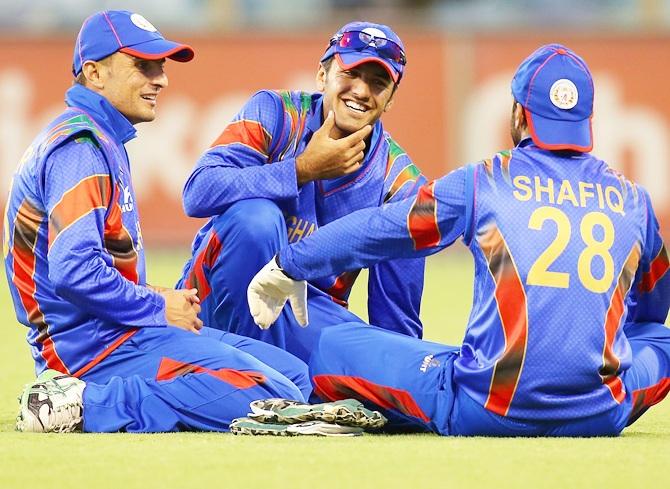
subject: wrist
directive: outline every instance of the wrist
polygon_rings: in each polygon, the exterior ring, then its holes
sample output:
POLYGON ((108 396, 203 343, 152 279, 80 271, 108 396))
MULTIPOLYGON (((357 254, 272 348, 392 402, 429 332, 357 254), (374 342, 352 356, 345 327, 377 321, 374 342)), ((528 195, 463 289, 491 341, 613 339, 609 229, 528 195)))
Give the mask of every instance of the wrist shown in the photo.
POLYGON ((276 264, 279 271, 280 271, 288 278, 292 280, 296 280, 288 273, 282 268, 280 261, 280 257, 279 253, 277 253, 274 258, 276 264))
POLYGON ((311 176, 309 175, 308 166, 303 155, 299 155, 295 160, 296 177, 298 185, 300 186, 312 180, 311 176))

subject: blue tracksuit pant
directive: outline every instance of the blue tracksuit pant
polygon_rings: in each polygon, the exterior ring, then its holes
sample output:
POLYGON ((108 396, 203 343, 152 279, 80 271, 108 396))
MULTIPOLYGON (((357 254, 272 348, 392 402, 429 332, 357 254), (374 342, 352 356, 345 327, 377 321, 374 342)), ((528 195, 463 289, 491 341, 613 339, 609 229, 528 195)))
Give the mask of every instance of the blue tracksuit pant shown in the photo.
POLYGON ((248 338, 204 327, 199 335, 169 326, 162 328, 142 328, 81 378, 87 383, 84 392, 84 432, 159 432, 188 430, 227 431, 232 419, 247 415, 251 400, 274 397, 304 400, 309 396, 311 389, 304 362, 276 347, 248 338))
POLYGON ((615 436, 641 416, 648 408, 662 400, 670 390, 670 328, 658 323, 644 323, 624 328, 633 352, 633 364, 622 376, 627 394, 624 402, 607 412, 586 418, 570 420, 524 420, 501 416, 489 411, 466 395, 453 378, 454 362, 460 353, 457 347, 428 342, 386 331, 376 327, 360 328, 358 324, 347 324, 325 330, 316 346, 309 365, 314 391, 313 398, 327 401, 353 397, 362 401, 372 408, 382 410, 389 419, 388 430, 393 431, 430 431, 444 435, 485 436, 615 436))

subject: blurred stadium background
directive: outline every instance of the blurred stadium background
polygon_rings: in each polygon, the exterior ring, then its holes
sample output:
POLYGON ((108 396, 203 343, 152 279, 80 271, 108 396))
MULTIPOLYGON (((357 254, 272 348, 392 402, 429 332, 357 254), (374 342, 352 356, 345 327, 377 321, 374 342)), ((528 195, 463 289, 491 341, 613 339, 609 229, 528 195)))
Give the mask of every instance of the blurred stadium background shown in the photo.
MULTIPOLYGON (((184 217, 180 202, 181 188, 194 162, 251 94, 261 88, 313 89, 317 62, 334 30, 349 20, 364 19, 391 24, 405 42, 409 65, 393 108, 385 118, 385 127, 431 179, 459 165, 486 157, 510 145, 507 127, 511 102, 509 81, 518 63, 538 45, 548 42, 563 42, 583 55, 591 66, 596 81, 594 153, 648 188, 668 235, 670 221, 670 93, 666 84, 670 71, 670 0, 291 0, 168 0, 102 1, 86 0, 0 0, 0 185, 6 189, 21 154, 44 123, 62 108, 63 94, 72 81, 70 70, 73 43, 82 20, 94 11, 107 8, 127 8, 143 14, 162 31, 191 44, 196 49, 195 61, 187 65, 169 64, 170 87, 160 96, 158 121, 138 126, 140 137, 128 145, 143 222, 143 235, 149 247, 186 247, 201 222, 184 217)), ((0 194, 0 206, 7 196, 4 189, 0 194)))

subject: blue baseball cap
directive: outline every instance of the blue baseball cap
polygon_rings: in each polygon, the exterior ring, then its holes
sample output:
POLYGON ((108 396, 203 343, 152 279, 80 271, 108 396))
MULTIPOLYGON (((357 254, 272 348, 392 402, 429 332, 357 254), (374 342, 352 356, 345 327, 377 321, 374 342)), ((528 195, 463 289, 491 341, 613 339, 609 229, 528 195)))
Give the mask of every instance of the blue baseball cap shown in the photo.
POLYGON ((194 51, 190 46, 166 40, 158 30, 140 14, 122 10, 109 10, 95 13, 85 20, 78 35, 74 51, 72 72, 76 76, 81 72, 83 64, 88 60, 97 61, 120 51, 138 58, 152 60, 168 58, 181 62, 190 61, 194 56, 194 51))
POLYGON ((400 38, 386 25, 367 22, 351 22, 339 29, 331 39, 328 47, 321 59, 321 63, 333 55, 342 69, 349 69, 367 62, 375 62, 383 66, 396 84, 402 77, 406 61, 404 46, 400 38))
POLYGON ((592 76, 584 60, 565 46, 558 44, 549 44, 539 48, 521 63, 512 81, 511 87, 514 98, 523 106, 532 140, 538 147, 549 150, 573 150, 581 152, 589 152, 593 148, 592 123, 594 91, 592 76))

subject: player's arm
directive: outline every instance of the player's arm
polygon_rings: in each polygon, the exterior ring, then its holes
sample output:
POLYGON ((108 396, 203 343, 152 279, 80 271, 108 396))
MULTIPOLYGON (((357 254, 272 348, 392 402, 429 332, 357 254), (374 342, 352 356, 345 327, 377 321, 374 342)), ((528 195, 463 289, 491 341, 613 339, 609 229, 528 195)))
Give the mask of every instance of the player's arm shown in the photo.
MULTIPOLYGON (((424 280, 425 257, 396 259, 380 262, 370 268, 368 280, 368 314, 370 323, 416 337, 422 337, 422 324, 419 316, 424 280)), ((407 155, 403 154, 395 159, 386 179, 384 191, 384 202, 395 203, 415 196, 419 188, 426 184, 427 180, 413 164, 407 155)))
POLYGON ((646 237, 636 277, 627 299, 628 309, 627 323, 657 322, 662 323, 666 320, 670 306, 670 264, 667 249, 660 234, 658 221, 653 210, 649 196, 644 189, 640 188, 640 192, 647 204, 647 224, 646 237))
POLYGON ((284 115, 283 106, 277 95, 267 91, 262 91, 253 96, 225 129, 209 149, 201 156, 186 183, 183 192, 183 204, 187 215, 194 217, 207 217, 219 214, 224 211, 230 204, 243 199, 256 198, 265 198, 273 200, 282 200, 296 198, 298 194, 295 158, 287 158, 281 161, 271 161, 275 148, 282 136, 284 115))
POLYGON ((144 286, 138 285, 123 277, 120 272, 103 258, 105 223, 112 197, 112 182, 109 169, 100 151, 93 141, 84 137, 76 143, 72 141, 53 152, 46 162, 43 178, 43 190, 49 213, 49 277, 58 295, 91 315, 123 325, 143 327, 164 326, 166 322, 165 301, 161 295, 144 286))
POLYGON ((365 268, 389 259, 424 257, 435 253, 448 246, 465 232, 467 209, 472 204, 466 200, 466 170, 462 167, 446 176, 422 186, 415 197, 380 207, 363 209, 328 224, 310 236, 280 251, 279 260, 282 268, 294 279, 307 280, 360 268, 365 268))
POLYGON ((371 266, 382 261, 393 259, 423 257, 437 252, 465 233, 468 218, 471 214, 471 200, 466 195, 472 195, 472 187, 466 193, 466 185, 472 186, 467 169, 459 169, 443 178, 422 186, 415 197, 380 207, 363 209, 326 225, 310 236, 284 249, 258 272, 247 289, 247 297, 251 315, 258 326, 267 329, 277 318, 288 298, 298 324, 304 326, 308 324, 308 313, 306 305, 306 280, 371 266))

